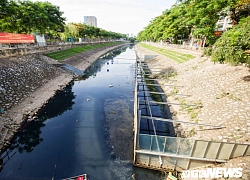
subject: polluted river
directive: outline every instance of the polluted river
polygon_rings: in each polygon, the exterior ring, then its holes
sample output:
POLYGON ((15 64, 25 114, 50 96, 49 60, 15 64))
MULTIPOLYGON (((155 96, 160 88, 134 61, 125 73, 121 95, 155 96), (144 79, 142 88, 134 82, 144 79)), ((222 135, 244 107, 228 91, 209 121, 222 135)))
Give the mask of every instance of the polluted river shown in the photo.
POLYGON ((38 119, 24 124, 20 132, 13 140, 10 147, 1 156, 5 158, 3 168, 0 173, 0 179, 23 180, 57 180, 87 173, 90 180, 133 180, 134 174, 137 180, 157 180, 164 179, 164 174, 160 172, 151 170, 134 167, 132 163, 133 157, 133 114, 135 70, 136 55, 133 46, 124 46, 107 53, 102 56, 93 63, 89 68, 85 70, 84 75, 76 79, 70 83, 62 90, 57 93, 38 113, 38 119))

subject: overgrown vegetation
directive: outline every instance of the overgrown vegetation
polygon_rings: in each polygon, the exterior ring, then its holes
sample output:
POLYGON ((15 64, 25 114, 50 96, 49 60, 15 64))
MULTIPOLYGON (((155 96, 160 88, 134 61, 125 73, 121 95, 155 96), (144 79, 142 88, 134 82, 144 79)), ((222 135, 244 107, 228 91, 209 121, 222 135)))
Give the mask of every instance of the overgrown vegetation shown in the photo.
POLYGON ((169 81, 171 77, 172 78, 176 78, 178 74, 177 71, 166 71, 164 72, 165 71, 158 73, 151 76, 151 78, 158 79, 156 78, 161 78, 166 80, 169 81))
POLYGON ((203 0, 180 0, 169 9, 166 9, 162 14, 154 18, 143 30, 139 32, 137 38, 139 41, 162 42, 166 42, 180 45, 184 42, 190 42, 201 47, 207 47, 203 55, 212 56, 214 62, 227 63, 234 65, 241 63, 245 63, 250 64, 250 57, 249 59, 250 51, 249 45, 250 39, 249 40, 250 24, 249 20, 250 12, 250 0, 209 0, 211 1, 203 0), (226 17, 231 20, 232 29, 223 29, 224 32, 221 38, 221 32, 222 28, 217 24, 218 20, 221 20, 226 17), (212 49, 213 44, 214 45, 213 52, 212 49))
POLYGON ((236 65, 240 63, 246 63, 250 66, 250 54, 245 52, 250 49, 250 17, 241 20, 240 23, 233 28, 229 31, 224 33, 221 38, 217 40, 217 41, 214 45, 214 49, 212 55, 212 60, 215 62, 225 63, 223 62, 229 63, 233 65, 236 65))
POLYGON ((195 128, 192 128, 191 130, 187 132, 186 137, 188 138, 192 137, 198 133, 195 131, 195 128))
POLYGON ((140 43, 141 46, 158 53, 163 55, 169 58, 174 60, 179 63, 182 63, 191 59, 195 57, 189 54, 186 54, 174 51, 168 50, 169 49, 164 49, 149 45, 144 43, 140 43))
POLYGON ((189 105, 184 99, 180 101, 181 107, 181 109, 186 111, 189 115, 190 116, 190 120, 196 123, 198 123, 199 119, 198 121, 198 114, 199 114, 201 109, 203 106, 202 102, 200 101, 196 102, 192 102, 191 101, 192 105, 189 105))
POLYGON ((162 41, 170 40, 174 43, 180 42, 184 39, 188 39, 192 31, 192 35, 199 38, 205 37, 208 44, 213 44, 219 36, 214 35, 218 28, 216 24, 220 17, 227 16, 231 19, 233 24, 238 24, 241 18, 249 17, 250 13, 250 4, 249 0, 209 0, 211 1, 203 0, 182 0, 175 4, 169 9, 167 9, 160 15, 154 18, 146 28, 138 34, 138 40, 143 41, 157 41, 164 40, 162 41))
POLYGON ((207 56, 211 56, 212 54, 212 47, 208 47, 204 49, 203 52, 203 56, 206 55, 207 56))
POLYGON ((60 61, 61 60, 63 60, 67 58, 83 52, 87 52, 86 51, 95 49, 103 47, 110 46, 117 44, 119 44, 119 42, 106 42, 108 43, 104 43, 96 44, 86 45, 74 47, 64 50, 59 51, 46 54, 46 56, 47 56, 60 61))
POLYGON ((118 39, 122 38, 126 39, 127 37, 127 35, 110 31, 107 31, 103 29, 96 27, 84 24, 85 23, 70 23, 64 26, 64 32, 60 33, 59 34, 61 40, 65 41, 70 37, 76 39, 81 38, 84 40, 103 40, 118 39))
POLYGON ((233 92, 229 92, 231 93, 224 91, 223 92, 215 97, 217 99, 221 99, 226 97, 227 98, 231 100, 237 101, 241 101, 241 98, 239 98, 235 95, 234 94, 233 92))

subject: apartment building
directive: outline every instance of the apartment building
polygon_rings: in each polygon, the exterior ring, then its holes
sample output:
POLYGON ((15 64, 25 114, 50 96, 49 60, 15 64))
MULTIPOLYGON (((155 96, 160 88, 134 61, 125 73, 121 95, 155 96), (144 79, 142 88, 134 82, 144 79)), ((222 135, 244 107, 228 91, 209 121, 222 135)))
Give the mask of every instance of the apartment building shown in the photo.
POLYGON ((94 16, 84 16, 84 22, 87 26, 88 25, 92 26, 97 27, 97 18, 94 16))

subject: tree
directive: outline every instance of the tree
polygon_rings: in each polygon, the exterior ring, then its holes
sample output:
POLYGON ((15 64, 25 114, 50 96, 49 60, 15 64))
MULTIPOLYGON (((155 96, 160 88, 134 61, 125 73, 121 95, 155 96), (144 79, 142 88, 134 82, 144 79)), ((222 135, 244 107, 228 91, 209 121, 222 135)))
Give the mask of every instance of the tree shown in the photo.
POLYGON ((0 3, 0 19, 2 19, 6 17, 9 13, 8 12, 9 8, 9 4, 8 0, 2 0, 0 3))
POLYGON ((80 23, 70 23, 64 26, 65 31, 62 33, 60 33, 60 36, 62 40, 65 40, 70 37, 77 38, 87 38, 92 39, 103 38, 107 40, 110 39, 118 39, 124 37, 126 37, 126 35, 110 31, 107 31, 103 29, 96 27, 80 23))
POLYGON ((62 16, 63 12, 61 12, 58 6, 55 6, 48 2, 41 2, 23 1, 5 0, 0 4, 1 8, 0 15, 2 17, 0 20, 0 31, 10 32, 15 33, 26 33, 30 34, 31 32, 44 34, 53 32, 57 32, 58 30, 63 31, 64 23, 66 19, 62 16))
MULTIPOLYGON (((36 25, 34 25, 34 31, 38 32, 39 33, 45 34, 51 31, 56 31, 54 32, 63 31, 64 29, 64 24, 65 26, 64 20, 65 22, 66 18, 62 17, 63 12, 61 12, 58 6, 55 6, 48 2, 41 2, 37 1, 39 2, 34 2, 34 6, 33 4, 34 10, 34 14, 37 14, 33 17, 32 21, 36 23, 36 25)), ((25 3, 30 2, 28 1, 24 1, 25 3)))
POLYGON ((18 28, 16 22, 16 16, 18 9, 18 4, 14 1, 3 0, 0 4, 0 31, 7 32, 15 32, 15 28, 16 29, 18 28))
POLYGON ((150 40, 154 41, 165 40, 169 38, 173 38, 177 39, 177 38, 180 34, 182 37, 187 36, 188 32, 187 28, 186 28, 184 23, 186 10, 185 4, 181 4, 183 5, 174 5, 170 10, 166 10, 159 16, 153 19, 147 27, 145 27, 143 31, 138 34, 138 39, 141 40, 150 40))
POLYGON ((227 2, 229 6, 229 13, 230 17, 233 21, 233 24, 238 24, 241 18, 244 18, 250 15, 250 0, 227 0, 227 2))
POLYGON ((187 38, 191 32, 193 36, 201 38, 202 37, 206 37, 208 43, 213 44, 219 37, 214 36, 216 29, 216 24, 221 16, 229 16, 233 21, 236 25, 240 19, 246 17, 250 15, 250 0, 209 0, 211 1, 203 0, 179 0, 176 4, 169 9, 165 10, 162 14, 149 23, 148 27, 145 27, 143 31, 138 34, 138 40, 147 40, 158 41, 161 39, 173 38, 176 39, 182 37, 187 38))
POLYGON ((246 54, 247 50, 250 50, 250 33, 249 35, 250 29, 250 16, 247 18, 242 18, 238 25, 235 26, 230 30, 224 33, 217 41, 214 45, 214 50, 212 54, 212 60, 216 62, 221 62, 221 63, 225 62, 229 63, 233 65, 237 65, 239 63, 246 63, 250 65, 250 54, 246 54))

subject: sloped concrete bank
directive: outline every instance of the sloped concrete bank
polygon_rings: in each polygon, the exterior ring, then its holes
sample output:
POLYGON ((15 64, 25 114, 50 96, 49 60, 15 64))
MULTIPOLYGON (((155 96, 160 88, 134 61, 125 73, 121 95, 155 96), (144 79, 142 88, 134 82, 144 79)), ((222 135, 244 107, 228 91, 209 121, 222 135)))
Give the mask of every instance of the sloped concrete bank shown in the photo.
MULTIPOLYGON (((157 70, 161 69, 161 72, 153 72, 153 76, 160 80, 158 82, 161 86, 164 92, 173 94, 171 96, 167 96, 166 102, 182 104, 193 104, 202 105, 202 108, 190 108, 183 106, 169 105, 173 119, 192 122, 222 126, 222 129, 218 129, 180 124, 177 128, 177 134, 184 137, 203 140, 225 142, 250 143, 250 69, 242 65, 238 66, 233 66, 226 64, 213 63, 209 57, 202 57, 198 56, 191 51, 185 52, 196 56, 195 58, 186 62, 179 64, 173 60, 137 45, 135 48, 137 54, 141 54, 141 58, 145 55, 158 55, 146 61, 150 69, 157 69, 157 70), (190 95, 187 97, 177 96, 176 94, 190 95), (182 86, 183 87, 166 86, 166 84, 182 86), (175 81, 168 81, 168 79, 173 80, 175 81)), ((243 168, 243 174, 242 179, 246 180, 250 179, 250 156, 229 160, 226 164, 218 164, 214 167, 238 168, 239 167, 243 168)), ((183 51, 180 49, 171 48, 171 50, 177 51, 183 51)), ((169 47, 160 47, 164 49, 169 47)), ((236 178, 228 178, 232 179, 236 178)))
MULTIPOLYGON (((0 111, 1 109, 0 118, 0 149, 9 144, 9 140, 13 137, 14 133, 20 128, 20 124, 26 120, 27 118, 31 120, 35 118, 36 114, 42 106, 46 104, 50 98, 54 96, 57 91, 62 89, 73 80, 74 76, 60 68, 57 61, 47 57, 40 53, 31 54, 31 55, 16 57, 4 58, 0 59, 0 111)), ((105 47, 79 54, 68 59, 60 63, 68 63, 84 71, 89 66, 99 57, 109 51, 125 44, 115 45, 116 46, 105 47)))

